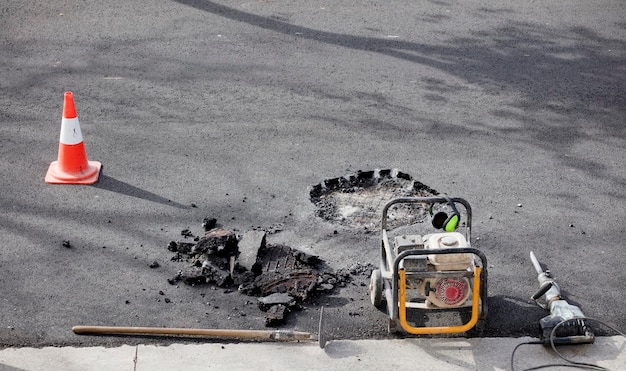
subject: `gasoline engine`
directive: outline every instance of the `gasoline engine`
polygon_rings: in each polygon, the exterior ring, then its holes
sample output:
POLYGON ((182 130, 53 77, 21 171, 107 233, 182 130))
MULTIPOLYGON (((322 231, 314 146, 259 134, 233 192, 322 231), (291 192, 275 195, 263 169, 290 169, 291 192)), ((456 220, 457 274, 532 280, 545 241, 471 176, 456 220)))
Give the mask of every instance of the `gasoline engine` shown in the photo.
MULTIPOLYGON (((455 254, 433 254, 409 256, 401 262, 400 267, 405 269, 407 276, 407 289, 417 289, 425 299, 425 303, 428 307, 451 308, 466 306, 468 300, 472 291, 472 286, 470 280, 462 274, 470 272, 473 259, 471 254, 465 253, 455 254), (411 273, 424 272, 455 272, 459 272, 459 276, 450 276, 418 278, 411 273)), ((423 244, 411 246, 414 248, 428 250, 441 250, 454 248, 469 247, 463 235, 457 232, 447 232, 422 236, 411 236, 411 240, 423 239, 423 244)), ((404 237, 394 239, 394 244, 397 251, 407 251, 403 243, 404 237)))

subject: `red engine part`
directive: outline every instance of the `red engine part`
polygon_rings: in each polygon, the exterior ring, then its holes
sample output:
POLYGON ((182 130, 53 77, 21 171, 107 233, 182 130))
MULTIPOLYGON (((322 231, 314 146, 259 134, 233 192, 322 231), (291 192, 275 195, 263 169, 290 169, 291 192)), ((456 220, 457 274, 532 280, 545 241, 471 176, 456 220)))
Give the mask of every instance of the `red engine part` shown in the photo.
POLYGON ((470 283, 468 279, 464 277, 457 278, 448 278, 436 279, 430 282, 430 291, 427 295, 428 301, 432 304, 439 307, 458 307, 463 305, 469 298, 471 291, 470 283))

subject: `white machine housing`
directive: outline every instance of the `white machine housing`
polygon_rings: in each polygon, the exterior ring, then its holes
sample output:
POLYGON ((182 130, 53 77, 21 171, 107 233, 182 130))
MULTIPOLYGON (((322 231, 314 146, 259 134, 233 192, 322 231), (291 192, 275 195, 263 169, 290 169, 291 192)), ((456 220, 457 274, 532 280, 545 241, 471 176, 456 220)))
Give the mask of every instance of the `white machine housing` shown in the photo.
MULTIPOLYGON (((459 275, 460 276, 432 277, 421 279, 407 279, 407 289, 417 289, 426 299, 426 305, 430 307, 443 308, 455 308, 469 305, 468 301, 472 292, 472 285, 467 276, 459 275)), ((472 254, 466 253, 457 253, 453 254, 434 254, 409 256, 401 262, 400 267, 406 270, 408 278, 412 272, 448 272, 453 271, 466 272, 472 270, 473 258, 472 254)), ((410 249, 427 249, 431 250, 470 247, 464 235, 457 232, 440 233, 430 234, 423 236, 417 235, 399 236, 394 239, 394 247, 397 254, 410 249)))

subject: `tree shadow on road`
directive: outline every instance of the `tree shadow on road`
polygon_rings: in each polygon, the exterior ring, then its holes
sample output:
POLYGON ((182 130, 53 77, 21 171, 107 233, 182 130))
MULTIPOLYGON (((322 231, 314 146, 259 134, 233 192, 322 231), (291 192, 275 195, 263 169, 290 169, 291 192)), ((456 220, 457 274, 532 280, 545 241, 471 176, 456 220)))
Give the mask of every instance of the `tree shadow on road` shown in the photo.
MULTIPOLYGON (((616 146, 615 139, 626 137, 626 128, 618 118, 626 115, 626 70, 622 51, 626 49, 626 42, 618 38, 606 38, 586 27, 574 26, 564 30, 550 27, 541 23, 516 19, 512 10, 480 8, 479 12, 486 17, 501 16, 505 20, 500 27, 489 30, 468 30, 467 36, 451 38, 444 43, 430 44, 395 39, 371 37, 324 31, 288 23, 286 17, 262 16, 207 0, 173 0, 179 3, 214 15, 293 37, 366 52, 381 54, 401 60, 434 68, 462 79, 467 83, 480 86, 484 93, 495 98, 506 91, 519 95, 519 99, 507 106, 494 107, 490 113, 494 121, 515 122, 515 127, 497 126, 483 122, 465 122, 462 128, 450 123, 428 123, 432 131, 465 136, 470 131, 520 142, 554 154, 555 159, 567 168, 585 172, 594 177, 604 179, 621 188, 626 185, 626 179, 616 174, 603 161, 586 157, 572 151, 574 146, 585 141, 594 141, 600 146, 616 146)), ((445 104, 447 94, 460 88, 438 78, 422 77, 422 81, 430 91, 425 97, 438 105, 445 104)), ((385 104, 385 97, 368 96, 378 105, 385 104)), ((422 18, 422 22, 437 23, 443 20, 422 18)), ((376 126, 384 125, 374 120, 376 126)))

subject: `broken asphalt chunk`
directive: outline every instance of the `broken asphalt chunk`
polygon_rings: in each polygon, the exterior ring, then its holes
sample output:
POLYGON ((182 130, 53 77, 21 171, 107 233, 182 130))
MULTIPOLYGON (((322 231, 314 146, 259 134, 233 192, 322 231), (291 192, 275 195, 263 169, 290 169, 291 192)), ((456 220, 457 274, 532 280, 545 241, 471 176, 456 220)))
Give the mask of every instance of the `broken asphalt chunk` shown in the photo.
POLYGON ((205 217, 202 223, 202 227, 203 227, 205 231, 209 231, 215 228, 217 224, 217 219, 209 217, 205 217))
POLYGON ((203 254, 225 256, 237 256, 237 245, 238 243, 236 235, 232 232, 221 228, 216 228, 209 231, 202 237, 199 240, 192 250, 193 254, 203 254))
POLYGON ((248 270, 258 275, 261 273, 261 266, 258 260, 258 254, 260 249, 265 249, 266 245, 266 232, 254 230, 246 232, 238 243, 238 249, 239 253, 238 258, 238 264, 248 270))
POLYGON ((288 308, 283 305, 280 304, 272 306, 266 313, 265 320, 265 327, 271 327, 278 326, 284 324, 285 320, 285 317, 288 312, 288 308))
POLYGON ((172 241, 168 244, 168 250, 174 252, 178 252, 184 254, 190 254, 192 249, 196 244, 192 242, 172 241))
POLYGON ((279 304, 289 308, 296 305, 296 301, 294 297, 287 293, 276 293, 266 296, 262 297, 258 299, 258 305, 260 310, 264 311, 268 311, 271 307, 279 304))

